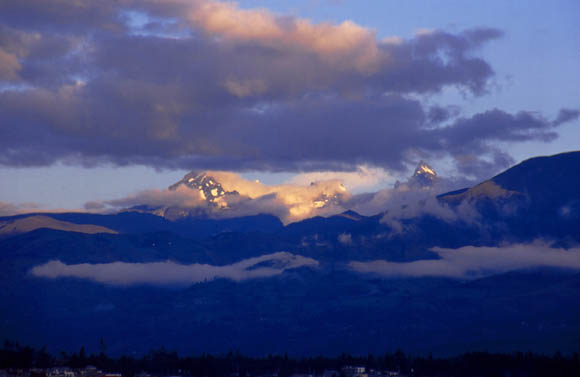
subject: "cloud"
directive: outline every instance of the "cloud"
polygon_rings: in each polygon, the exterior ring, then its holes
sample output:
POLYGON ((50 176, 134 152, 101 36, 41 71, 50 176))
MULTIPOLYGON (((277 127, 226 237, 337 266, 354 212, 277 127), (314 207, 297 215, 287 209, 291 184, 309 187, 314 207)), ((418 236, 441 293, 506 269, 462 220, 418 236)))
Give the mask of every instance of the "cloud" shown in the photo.
POLYGON ((576 109, 561 109, 558 114, 557 118, 553 121, 553 126, 558 126, 564 123, 565 123, 576 120, 580 115, 580 111, 576 109))
POLYGON ((350 194, 339 180, 314 181, 308 185, 289 184, 275 185, 266 185, 258 182, 245 179, 236 173, 220 171, 208 171, 204 173, 219 183, 226 193, 213 202, 209 202, 199 190, 190 188, 181 184, 172 189, 144 191, 125 198, 101 202, 89 202, 84 206, 89 209, 113 210, 136 207, 145 207, 160 215, 166 215, 168 209, 177 208, 193 210, 215 218, 228 218, 261 214, 272 214, 279 217, 284 223, 298 221, 308 217, 329 215, 340 213, 346 209, 341 205, 349 200, 350 194))
POLYGON ((36 212, 40 211, 41 205, 34 203, 9 203, 0 201, 0 216, 11 216, 23 213, 36 212))
POLYGON ((285 16, 278 16, 264 9, 240 9, 236 3, 212 1, 188 1, 174 0, 173 4, 178 5, 179 11, 184 12, 186 21, 190 22, 192 26, 198 28, 211 35, 218 35, 229 40, 241 42, 251 42, 265 47, 281 49, 295 49, 313 53, 330 64, 341 64, 343 69, 351 69, 360 70, 364 72, 375 71, 380 63, 380 54, 374 31, 360 26, 350 21, 345 21, 339 24, 326 23, 314 24, 308 20, 285 16))
MULTIPOLYGON (((412 219, 424 216, 431 216, 447 222, 463 221, 469 224, 477 223, 482 218, 474 204, 468 201, 462 201, 457 205, 452 207, 445 203, 440 201, 434 196, 429 196, 425 197, 426 194, 421 195, 420 191, 415 190, 410 192, 408 196, 401 196, 393 198, 389 201, 389 205, 380 221, 390 226, 395 233, 401 233, 405 231, 404 220, 412 219)), ((431 195, 434 192, 430 191, 431 195)))
POLYGON ((93 30, 120 31, 125 29, 123 19, 118 16, 119 6, 126 6, 129 2, 125 0, 96 2, 85 0, 74 1, 70 0, 45 0, 40 4, 34 0, 9 0, 0 2, 0 11, 2 22, 10 27, 25 27, 38 32, 52 32, 56 30, 65 33, 80 33, 93 30))
POLYGON ((457 249, 435 248, 431 250, 438 254, 441 259, 433 260, 421 260, 412 262, 398 263, 381 260, 369 262, 349 262, 349 268, 361 273, 368 273, 391 278, 404 277, 440 277, 464 279, 475 279, 491 275, 517 270, 539 267, 550 267, 580 270, 580 248, 575 248, 566 250, 550 247, 546 242, 539 241, 529 244, 518 244, 496 247, 483 247, 467 246, 457 249))
POLYGON ((89 202, 84 206, 88 208, 105 208, 108 206, 115 208, 126 208, 135 206, 164 207, 176 206, 189 207, 200 207, 208 205, 200 196, 198 192, 185 187, 180 187, 175 190, 170 190, 166 189, 162 190, 158 189, 150 190, 146 190, 129 196, 124 198, 100 202, 89 202))
POLYGON ((0 216, 6 216, 6 217, 32 213, 36 214, 45 213, 60 213, 83 212, 98 212, 102 212, 105 208, 102 202, 91 202, 85 209, 57 208, 48 208, 46 205, 32 202, 14 203, 4 202, 0 201, 0 216))
POLYGON ((453 114, 423 108, 423 98, 451 86, 476 96, 485 94, 494 69, 478 53, 481 47, 503 35, 498 29, 480 28, 453 33, 437 29, 405 39, 397 37, 377 39, 375 31, 348 20, 340 23, 317 23, 298 17, 276 14, 264 9, 243 9, 234 3, 209 0, 126 0, 98 2, 85 0, 10 0, 0 3, 0 22, 5 26, 0 34, 1 59, 8 61, 1 75, 19 82, 19 89, 0 90, 0 166, 43 166, 62 161, 90 166, 107 162, 119 165, 142 164, 163 168, 192 168, 217 170, 316 171, 356 171, 361 165, 401 171, 414 156, 451 157, 465 170, 474 175, 489 175, 510 161, 495 146, 500 141, 552 140, 556 135, 554 127, 573 118, 566 115, 553 122, 528 114, 512 114, 496 110, 457 120, 453 114), (136 14, 145 24, 135 25, 136 14), (444 128, 439 124, 444 120, 452 122, 444 128))
POLYGON ((201 264, 184 265, 169 261, 149 263, 133 263, 119 262, 100 264, 82 264, 68 265, 58 261, 52 261, 32 268, 30 274, 35 277, 52 279, 61 278, 74 278, 90 280, 105 284, 126 286, 139 284, 162 285, 186 285, 218 279, 228 279, 239 282, 251 279, 266 278, 279 275, 288 270, 304 267, 316 268, 319 263, 313 259, 285 252, 278 252, 272 254, 246 259, 230 265, 220 266, 201 264))
POLYGON ((358 167, 355 171, 350 172, 332 171, 321 171, 297 174, 286 182, 290 184, 301 185, 306 185, 318 181, 338 180, 344 184, 344 185, 349 191, 358 190, 358 191, 371 189, 382 184, 389 181, 393 181, 393 178, 391 174, 383 169, 364 165, 358 167))
POLYGON ((498 170, 514 163, 513 159, 505 152, 494 146, 498 142, 520 142, 532 140, 547 142, 554 140, 558 135, 555 127, 567 122, 573 121, 578 115, 574 111, 563 109, 555 120, 550 121, 537 114, 526 112, 511 114, 498 109, 494 109, 480 113, 468 118, 459 118, 449 125, 433 130, 431 134, 433 140, 441 146, 445 146, 453 157, 460 172, 471 176, 480 177, 494 168, 498 170))
POLYGON ((424 186, 415 184, 412 177, 404 182, 398 182, 392 187, 388 187, 375 192, 353 195, 344 206, 361 214, 369 216, 382 213, 383 217, 381 221, 385 222, 398 231, 404 231, 400 220, 412 218, 426 213, 444 219, 457 219, 467 215, 468 210, 461 205, 453 210, 443 206, 436 199, 437 195, 466 187, 474 186, 475 181, 464 178, 449 178, 438 176, 430 185, 424 186))
POLYGON ((402 220, 427 214, 449 221, 461 220, 471 222, 476 221, 479 215, 469 203, 462 203, 452 209, 438 202, 435 196, 442 193, 473 185, 473 181, 448 179, 439 176, 432 186, 417 187, 404 183, 394 188, 386 188, 373 193, 351 194, 347 187, 355 188, 370 187, 388 177, 384 170, 361 167, 357 172, 330 172, 302 173, 279 185, 267 185, 260 182, 246 179, 236 173, 221 171, 207 171, 200 173, 220 184, 224 192, 223 196, 209 200, 204 193, 186 186, 183 182, 168 189, 143 191, 120 199, 85 203, 85 208, 95 211, 107 212, 127 209, 144 210, 171 218, 178 218, 184 214, 203 215, 215 218, 227 218, 265 214, 271 214, 278 217, 286 224, 316 216, 332 216, 350 209, 367 216, 383 213, 382 221, 403 232, 402 220))

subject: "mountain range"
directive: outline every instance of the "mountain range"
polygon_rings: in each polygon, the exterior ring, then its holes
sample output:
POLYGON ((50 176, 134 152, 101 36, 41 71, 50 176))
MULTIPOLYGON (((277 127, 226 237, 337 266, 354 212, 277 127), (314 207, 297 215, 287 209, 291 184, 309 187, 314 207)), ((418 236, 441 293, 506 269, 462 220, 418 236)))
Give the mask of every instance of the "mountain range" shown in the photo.
POLYGON ((422 190, 430 195, 366 216, 349 209, 352 199, 337 181, 300 198, 314 216, 292 222, 268 212, 247 216, 218 216, 216 211, 235 214, 236 206, 282 197, 291 210, 304 210, 288 198, 288 187, 269 192, 257 183, 245 191, 229 184, 228 177, 208 172, 191 172, 168 190, 195 196, 194 206, 137 204, 111 214, 78 213, 33 213, 0 218, 0 336, 55 350, 78 350, 82 345, 95 352, 102 338, 111 354, 141 354, 160 345, 188 353, 240 351, 257 355, 288 352, 298 355, 383 352, 401 348, 409 352, 449 354, 468 351, 580 351, 580 152, 532 158, 472 187, 436 195, 428 189, 442 179, 423 161, 408 182, 398 184, 396 190, 422 190), (331 208, 343 210, 329 216, 315 216, 331 208))

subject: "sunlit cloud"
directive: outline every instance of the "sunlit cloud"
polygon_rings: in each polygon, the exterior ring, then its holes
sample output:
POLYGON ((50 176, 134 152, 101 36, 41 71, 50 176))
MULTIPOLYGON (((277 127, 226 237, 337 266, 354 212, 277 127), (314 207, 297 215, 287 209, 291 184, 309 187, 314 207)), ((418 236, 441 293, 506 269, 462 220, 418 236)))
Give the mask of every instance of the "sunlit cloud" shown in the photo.
POLYGON ((374 31, 347 20, 339 24, 327 23, 314 24, 310 20, 286 16, 278 16, 265 9, 241 9, 236 3, 207 0, 196 0, 192 1, 178 0, 169 1, 179 6, 192 26, 201 29, 210 34, 233 40, 258 43, 268 47, 291 49, 301 49, 312 52, 329 63, 333 62, 343 65, 347 69, 354 69, 368 72, 377 70, 381 58, 381 54, 374 31))
POLYGON ((204 174, 219 183, 224 190, 224 194, 209 201, 205 193, 197 189, 193 189, 181 184, 171 189, 144 191, 128 197, 109 201, 87 203, 86 207, 90 209, 120 209, 141 206, 148 206, 155 213, 163 215, 166 209, 173 207, 197 209, 204 211, 206 215, 217 218, 226 218, 264 214, 272 214, 279 217, 283 222, 287 223, 318 215, 322 216, 339 213, 346 209, 340 204, 347 202, 350 197, 350 193, 339 180, 316 181, 306 185, 290 184, 268 185, 255 181, 248 180, 235 173, 220 171, 208 171, 204 174))
POLYGON ((288 180, 288 184, 307 185, 313 182, 321 181, 336 180, 342 182, 345 187, 351 192, 356 191, 360 192, 365 191, 371 191, 382 185, 393 184, 395 180, 389 172, 382 168, 363 165, 358 167, 355 171, 350 172, 332 171, 321 171, 298 174, 288 180))
POLYGON ((329 171, 299 174, 289 179, 284 184, 272 185, 245 178, 236 173, 223 171, 208 171, 189 174, 177 184, 168 189, 143 191, 120 199, 88 202, 84 205, 86 209, 96 211, 114 211, 126 209, 145 210, 161 216, 170 216, 167 211, 175 213, 174 209, 183 209, 185 213, 202 214, 214 218, 227 218, 265 214, 271 214, 278 217, 286 224, 316 216, 329 216, 352 210, 363 215, 375 215, 383 212, 382 222, 389 224, 396 233, 404 230, 401 221, 425 214, 434 216, 445 221, 463 220, 472 223, 479 214, 470 207, 469 203, 459 205, 453 208, 438 202, 435 195, 462 187, 469 182, 451 180, 440 177, 429 187, 416 187, 408 182, 400 182, 397 186, 359 194, 352 194, 348 188, 364 191, 388 180, 392 181, 390 174, 383 169, 361 167, 355 172, 333 172, 329 171), (188 187, 187 183, 199 176, 207 177, 212 184, 219 184, 212 191, 202 187, 188 187))

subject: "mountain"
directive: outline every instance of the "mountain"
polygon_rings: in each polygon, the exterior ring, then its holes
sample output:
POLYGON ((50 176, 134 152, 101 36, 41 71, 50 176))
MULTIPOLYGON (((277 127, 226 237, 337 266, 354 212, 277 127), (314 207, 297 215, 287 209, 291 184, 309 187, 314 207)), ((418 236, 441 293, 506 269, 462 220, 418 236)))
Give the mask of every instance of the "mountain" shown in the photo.
POLYGON ((435 170, 424 161, 420 161, 415 170, 413 174, 408 180, 407 182, 403 182, 397 181, 395 184, 395 188, 397 189, 405 185, 406 186, 414 189, 431 188, 438 182, 439 178, 435 170))
MULTIPOLYGON (((348 209, 331 216, 315 216, 285 224, 270 214, 223 219, 191 216, 168 218, 137 210, 103 215, 83 213, 31 214, 0 218, 7 230, 0 241, 0 333, 3 337, 38 346, 48 345, 50 351, 75 351, 84 345, 88 352, 97 352, 102 337, 110 354, 142 354, 161 345, 185 353, 224 353, 233 348, 252 355, 287 352, 297 355, 382 352, 400 349, 415 353, 450 354, 469 351, 492 351, 580 352, 580 276, 577 259, 580 252, 580 152, 529 159, 477 185, 409 205, 400 212, 364 216, 348 209)), ((242 186, 234 186, 232 177, 205 173, 190 173, 172 187, 171 192, 196 195, 206 208, 228 212, 215 201, 245 195, 242 186)), ((312 207, 320 193, 338 192, 338 185, 316 188, 303 202, 312 207)), ((429 166, 420 164, 413 177, 437 177, 429 166)))
POLYGON ((200 198, 210 205, 220 208, 227 208, 228 206, 227 202, 222 198, 227 195, 239 195, 238 191, 225 191, 221 183, 207 172, 197 172, 193 171, 185 175, 183 179, 174 184, 169 187, 169 190, 176 190, 179 186, 184 186, 199 192, 200 198))
POLYGON ((556 155, 531 158, 517 165, 474 187, 440 195, 440 199, 451 202, 466 200, 493 199, 516 197, 525 197, 527 201, 531 202, 544 208, 563 206, 570 204, 574 205, 578 198, 578 187, 580 187, 580 152, 569 152, 556 155))
POLYGON ((500 232, 512 238, 527 239, 542 237, 548 237, 561 240, 573 240, 580 241, 580 234, 578 226, 580 222, 580 196, 578 188, 580 184, 580 152, 571 152, 556 155, 532 158, 521 163, 476 186, 438 196, 438 200, 455 208, 467 204, 477 211, 483 224, 493 232, 500 232))
POLYGON ((0 217, 0 227, 4 224, 22 224, 33 223, 37 226, 25 228, 19 225, 18 232, 4 232, 4 237, 8 237, 42 228, 69 231, 75 231, 72 226, 82 226, 81 230, 91 229, 100 231, 85 231, 81 233, 106 233, 139 234, 168 232, 192 239, 205 239, 225 232, 254 233, 264 232, 269 233, 280 229, 284 226, 277 217, 270 215, 264 215, 246 216, 228 219, 186 218, 173 221, 153 214, 134 211, 124 211, 116 214, 66 213, 46 213, 41 216, 52 220, 39 221, 35 220, 41 215, 35 214, 25 214, 8 217, 0 217), (54 225, 64 223, 68 228, 54 225), (109 228, 110 232, 102 231, 109 228))
POLYGON ((415 170, 413 175, 408 182, 411 187, 430 187, 434 185, 438 178, 437 174, 433 168, 423 161, 421 161, 415 170))
POLYGON ((91 234, 100 233, 116 233, 118 232, 102 226, 91 224, 77 224, 64 221, 60 221, 49 216, 34 215, 28 217, 18 218, 5 222, 0 222, 0 237, 4 237, 33 231, 42 228, 59 230, 71 232, 75 232, 91 234))
POLYGON ((194 172, 187 174, 179 181, 169 187, 169 191, 181 195, 187 196, 188 200, 178 204, 163 206, 146 204, 133 206, 129 210, 155 214, 173 220, 196 217, 217 218, 229 218, 239 216, 243 214, 259 214, 266 213, 275 214, 286 223, 292 222, 328 212, 338 212, 335 208, 344 210, 341 206, 346 203, 349 196, 348 191, 340 181, 336 180, 313 182, 308 186, 289 185, 267 186, 257 181, 250 181, 232 173, 216 171, 194 172))

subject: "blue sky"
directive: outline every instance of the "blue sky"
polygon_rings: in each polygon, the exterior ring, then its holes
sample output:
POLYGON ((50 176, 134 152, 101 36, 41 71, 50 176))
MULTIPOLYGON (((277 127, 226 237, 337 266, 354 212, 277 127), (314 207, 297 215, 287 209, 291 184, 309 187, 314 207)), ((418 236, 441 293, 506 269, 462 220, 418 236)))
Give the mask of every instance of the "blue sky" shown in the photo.
MULTIPOLYGON (((454 106, 460 109, 462 117, 467 118, 496 108, 509 113, 524 111, 536 114, 539 118, 548 120, 555 119, 561 109, 580 109, 580 76, 577 71, 580 66, 580 3, 576 1, 417 1, 389 1, 373 0, 359 1, 321 0, 265 1, 253 0, 238 2, 242 9, 264 8, 279 15, 311 20, 315 23, 324 22, 340 23, 346 20, 351 20, 362 27, 374 30, 378 39, 395 36, 411 40, 420 29, 439 30, 455 35, 472 28, 492 28, 501 30, 504 35, 466 53, 486 60, 495 73, 487 79, 486 93, 476 95, 454 85, 445 85, 442 89, 424 93, 405 92, 406 98, 419 98, 422 105, 454 106)), ((0 202, 15 203, 34 202, 49 208, 79 208, 87 201, 113 199, 140 190, 165 187, 181 178, 188 170, 185 165, 158 164, 150 159, 143 159, 145 165, 140 165, 138 158, 125 161, 114 156, 110 162, 98 162, 96 167, 82 167, 82 165, 95 165, 94 161, 80 162, 71 156, 78 152, 73 151, 59 154, 64 162, 49 161, 22 165, 3 157, 0 161, 5 165, 0 167, 0 202)), ((548 142, 532 138, 516 142, 511 139, 489 141, 497 148, 510 155, 515 162, 531 157, 580 149, 580 122, 576 119, 557 127, 559 137, 548 142)), ((292 165, 269 165, 262 162, 236 166, 231 164, 232 170, 242 171, 246 177, 274 184, 288 179, 306 165, 300 161, 292 165)), ((0 19, 0 25, 4 24, 14 30, 31 30, 36 28, 46 34, 59 31, 57 15, 49 14, 51 18, 19 23, 0 19)), ((451 161, 458 156, 447 156, 441 151, 431 151, 433 167, 444 173, 457 174, 456 168, 451 161)), ((393 163, 384 167, 393 177, 381 182, 383 186, 391 184, 395 178, 409 174, 393 163)), ((338 164, 334 160, 325 162, 320 170, 330 170, 338 164)), ((404 160, 402 165, 411 166, 417 157, 404 160)), ((30 133, 30 138, 44 138, 42 132, 30 133)), ((65 139, 59 139, 54 145, 65 145, 65 139)), ((10 135, 9 130, 0 128, 0 132, 10 135)), ((266 96, 257 103, 271 101, 266 96)), ((38 149, 39 156, 49 152, 38 149)), ((73 25, 76 31, 82 29, 77 25, 73 25)))

